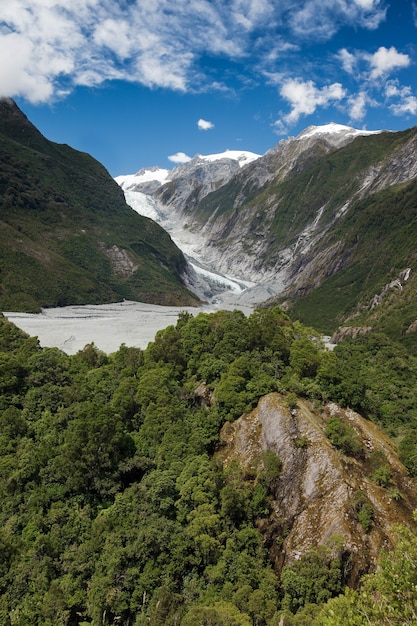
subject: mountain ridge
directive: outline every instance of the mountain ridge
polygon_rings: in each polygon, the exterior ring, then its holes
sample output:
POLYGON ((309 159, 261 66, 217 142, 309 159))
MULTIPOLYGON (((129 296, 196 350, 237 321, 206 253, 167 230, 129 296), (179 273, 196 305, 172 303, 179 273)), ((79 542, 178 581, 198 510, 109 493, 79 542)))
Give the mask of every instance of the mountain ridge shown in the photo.
MULTIPOLYGON (((414 284, 415 263, 411 249, 409 255, 401 255, 400 234, 403 225, 399 215, 413 229, 412 210, 402 204, 412 202, 417 168, 415 157, 417 134, 415 128, 399 131, 360 131, 347 127, 331 124, 322 127, 309 127, 297 137, 282 140, 258 159, 230 175, 226 182, 219 180, 215 190, 190 177, 159 186, 151 193, 156 205, 187 226, 188 237, 194 235, 200 239, 205 261, 220 273, 255 283, 254 287, 241 294, 241 299, 258 305, 264 302, 284 304, 304 321, 329 334, 347 323, 350 317, 364 311, 363 305, 409 266, 412 276, 407 287, 414 284), (385 268, 376 259, 366 276, 366 256, 373 251, 369 234, 377 228, 379 211, 385 217, 375 243, 379 257, 386 258, 385 268), (331 295, 331 282, 345 277, 352 286, 350 299, 346 295, 347 286, 331 295), (327 306, 331 312, 320 321, 320 314, 327 306), (366 238, 361 232, 362 227, 370 231, 366 238), (311 299, 317 290, 314 308, 311 299), (389 243, 397 237, 396 247, 389 243), (355 231, 354 237, 350 237, 349 230, 355 231), (368 249, 361 244, 366 240, 368 249)), ((408 330, 417 317, 417 311, 410 305, 403 323, 408 330)), ((402 236, 411 245, 412 235, 402 236)), ((380 328, 372 319, 370 325, 380 328)))
POLYGON ((47 140, 31 123, 12 100, 2 99, 0 103, 0 210, 1 274, 0 305, 3 310, 39 311, 42 306, 61 306, 66 304, 103 303, 127 298, 169 304, 195 304, 198 300, 185 286, 186 261, 180 251, 160 227, 131 210, 126 204, 121 190, 102 165, 87 154, 47 140))

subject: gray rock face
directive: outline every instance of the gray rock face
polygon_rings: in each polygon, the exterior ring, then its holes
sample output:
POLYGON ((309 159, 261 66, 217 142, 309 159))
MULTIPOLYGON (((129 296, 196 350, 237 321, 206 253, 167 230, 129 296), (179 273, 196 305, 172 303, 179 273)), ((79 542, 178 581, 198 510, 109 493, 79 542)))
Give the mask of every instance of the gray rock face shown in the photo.
POLYGON ((123 278, 127 278, 133 275, 136 270, 138 269, 138 265, 133 262, 129 255, 127 251, 119 248, 118 246, 114 245, 110 248, 106 248, 102 243, 101 248, 105 253, 111 261, 114 273, 119 276, 123 278))
POLYGON ((292 277, 299 258, 319 239, 326 230, 320 222, 324 207, 319 210, 310 223, 300 233, 295 243, 275 251, 273 262, 267 260, 274 242, 271 236, 271 227, 280 203, 280 197, 271 192, 262 204, 248 204, 248 199, 271 185, 275 186, 287 179, 299 175, 308 167, 334 149, 347 145, 363 133, 350 128, 331 124, 324 127, 309 127, 297 137, 282 140, 262 157, 242 168, 237 162, 230 159, 207 162, 197 156, 188 163, 179 166, 171 172, 169 181, 152 193, 159 203, 177 217, 187 222, 187 227, 206 240, 205 259, 217 272, 232 275, 264 286, 256 291, 265 299, 283 290, 292 277))
MULTIPOLYGON (((287 140, 279 143, 276 147, 236 176, 215 195, 209 195, 196 209, 196 219, 202 215, 206 220, 200 222, 200 230, 207 238, 207 252, 212 260, 216 259, 218 271, 235 275, 239 271, 246 279, 262 283, 278 294, 292 284, 291 294, 304 293, 349 262, 349 253, 340 242, 330 240, 326 243, 326 237, 346 216, 357 201, 396 184, 414 179, 417 175, 417 163, 415 157, 417 145, 417 133, 397 148, 394 142, 381 156, 375 151, 374 163, 355 172, 355 176, 333 182, 335 186, 325 191, 330 176, 326 171, 325 158, 327 154, 334 153, 335 145, 318 134, 311 137, 287 140), (312 172, 312 178, 306 183, 311 185, 311 195, 308 188, 298 188, 296 182, 307 170, 312 172), (320 176, 323 181, 322 203, 318 204, 320 193, 320 176), (290 193, 299 198, 299 202, 292 202, 290 193), (230 203, 232 187, 237 190, 230 203), (279 218, 286 212, 287 218, 279 218), (210 201, 209 210, 204 211, 210 201)), ((355 137, 345 136, 344 141, 350 143, 355 137)))
POLYGON ((417 502, 417 490, 398 458, 391 441, 377 426, 350 410, 343 410, 335 404, 328 405, 323 412, 316 411, 308 401, 299 401, 296 409, 290 411, 283 396, 273 393, 262 398, 255 410, 224 426, 222 436, 225 445, 220 455, 225 466, 236 458, 243 467, 254 468, 264 450, 273 450, 282 461, 282 472, 275 486, 270 518, 260 523, 277 569, 299 557, 310 548, 325 544, 331 546, 336 534, 342 538, 344 549, 350 554, 351 562, 350 581, 353 585, 365 571, 374 567, 381 548, 391 548, 393 524, 402 523, 414 528, 412 512, 417 502), (364 456, 359 459, 346 456, 332 446, 325 433, 326 420, 331 416, 338 416, 355 430, 363 446, 364 456), (393 486, 389 490, 380 486, 370 479, 369 456, 377 449, 385 455, 393 476, 393 486), (374 520, 367 533, 359 522, 354 511, 354 498, 358 491, 365 495, 372 507, 374 520), (394 486, 403 494, 401 502, 393 497, 394 486), (284 541, 275 541, 282 533, 286 529, 284 541))
POLYGON ((184 164, 179 165, 171 171, 168 182, 158 188, 154 195, 165 205, 186 214, 190 212, 198 203, 203 198, 226 183, 241 169, 238 161, 232 159, 224 158, 213 161, 208 161, 197 156, 190 161, 184 164))

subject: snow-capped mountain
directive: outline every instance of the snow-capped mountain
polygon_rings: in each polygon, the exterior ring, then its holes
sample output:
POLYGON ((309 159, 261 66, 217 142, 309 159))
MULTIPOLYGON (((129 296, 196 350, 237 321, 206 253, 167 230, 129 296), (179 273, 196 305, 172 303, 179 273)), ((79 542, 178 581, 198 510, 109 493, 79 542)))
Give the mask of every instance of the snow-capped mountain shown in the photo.
POLYGON ((241 168, 242 167, 258 159, 261 155, 248 151, 243 151, 233 150, 227 149, 225 152, 208 155, 196 155, 195 159, 212 162, 224 159, 229 159, 237 161, 241 168))
POLYGON ((214 263, 206 263, 204 250, 206 242, 206 237, 195 232, 187 224, 180 207, 187 207, 199 201, 211 192, 225 184, 238 172, 246 166, 260 158, 260 155, 247 151, 227 150, 221 153, 206 155, 196 155, 193 159, 170 170, 157 167, 144 168, 135 174, 118 176, 116 180, 124 191, 127 203, 139 213, 154 220, 170 233, 173 240, 186 256, 192 269, 188 278, 190 285, 201 297, 211 299, 224 292, 228 294, 239 294, 254 284, 250 281, 240 278, 235 279, 217 272, 214 263), (160 196, 165 196, 171 189, 175 190, 170 202, 165 202, 160 196))
POLYGON ((337 143, 339 138, 343 141, 344 138, 354 138, 359 136, 379 134, 380 130, 373 131, 363 130, 332 122, 326 125, 316 126, 312 125, 303 130, 296 138, 298 140, 304 140, 309 137, 317 136, 324 137, 328 137, 332 143, 337 143))
MULTIPOLYGON (((123 175, 119 176, 115 179, 124 190, 133 189, 147 193, 153 193, 149 190, 151 182, 154 189, 165 184, 170 181, 181 178, 185 172, 189 173, 194 171, 204 164, 211 163, 215 163, 226 160, 231 162, 239 167, 232 166, 233 170, 240 168, 258 159, 261 155, 247 151, 227 150, 221 153, 202 155, 198 154, 193 158, 186 162, 177 166, 171 170, 166 169, 155 166, 143 168, 133 175, 123 175)), ((210 168, 210 178, 217 180, 216 172, 224 171, 224 167, 210 168)), ((219 174, 219 178, 223 177, 219 174)))
POLYGON ((151 193, 169 180, 170 170, 157 167, 158 166, 151 166, 153 167, 144 168, 138 171, 136 174, 119 176, 115 179, 124 190, 142 190, 143 193, 151 193))

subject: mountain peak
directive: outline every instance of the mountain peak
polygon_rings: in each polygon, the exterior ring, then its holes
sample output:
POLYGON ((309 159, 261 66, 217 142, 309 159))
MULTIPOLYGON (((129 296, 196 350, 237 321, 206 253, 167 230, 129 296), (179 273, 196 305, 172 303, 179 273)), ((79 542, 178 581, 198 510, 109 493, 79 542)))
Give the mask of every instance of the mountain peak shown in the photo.
POLYGON ((2 97, 0 100, 0 133, 6 137, 23 145, 41 152, 51 149, 51 145, 40 132, 29 120, 25 114, 21 110, 12 98, 2 97))
POLYGON ((7 113, 11 113, 16 114, 23 119, 27 120, 27 118, 24 114, 19 108, 16 103, 12 98, 8 97, 0 97, 0 110, 2 114, 7 113))
POLYGON ((220 153, 205 155, 198 154, 197 157, 201 160, 207 161, 211 162, 223 159, 230 159, 238 162, 241 167, 253 161, 258 159, 261 155, 249 151, 241 150, 234 150, 226 149, 224 152, 220 153))
POLYGON ((377 134, 381 132, 380 130, 372 131, 356 129, 352 127, 332 122, 328 123, 328 124, 316 126, 312 125, 303 130, 296 138, 299 140, 315 136, 332 135, 336 135, 346 137, 353 137, 361 135, 366 135, 377 134))

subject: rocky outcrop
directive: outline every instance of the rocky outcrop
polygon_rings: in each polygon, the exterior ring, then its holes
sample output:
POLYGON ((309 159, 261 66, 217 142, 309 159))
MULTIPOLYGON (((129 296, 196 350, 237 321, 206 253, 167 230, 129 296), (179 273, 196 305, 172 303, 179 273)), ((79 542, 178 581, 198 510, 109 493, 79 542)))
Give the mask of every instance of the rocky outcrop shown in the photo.
MULTIPOLYGON (((302 133, 299 137, 285 140, 231 180, 224 189, 224 199, 217 194, 217 208, 208 216, 202 230, 207 234, 209 255, 214 259, 216 250, 220 271, 234 273, 244 270, 249 280, 255 280, 255 271, 279 293, 287 289, 286 295, 296 298, 307 293, 346 264, 351 253, 351 247, 345 247, 343 240, 333 241, 331 235, 333 229, 338 226, 358 200, 396 184, 413 179, 417 174, 415 155, 417 135, 413 133, 408 140, 396 147, 393 139, 396 134, 389 135, 393 143, 380 157, 375 149, 375 160, 370 166, 359 169, 351 179, 334 181, 340 188, 335 187, 328 193, 321 191, 321 182, 330 186, 333 164, 329 171, 322 169, 326 155, 351 142, 356 136, 343 136, 344 143, 338 142, 339 136, 315 134, 309 136, 302 133), (293 195, 299 198, 279 230, 280 213, 288 210, 287 187, 280 187, 283 182, 294 187, 293 195), (310 167, 312 175, 305 188, 298 188, 296 181, 310 167), (231 187, 237 188, 233 205, 234 211, 225 212, 223 203, 229 201, 231 187), (315 206, 320 195, 324 201, 315 206), (290 225, 299 221, 298 229, 290 225), (300 220, 301 213, 309 218, 300 220), (257 269, 251 272, 250 267, 257 269)), ((358 138, 358 156, 366 144, 367 138, 358 138)), ((356 158, 352 151, 347 154, 346 159, 356 158)))
POLYGON ((160 198, 165 206, 174 206, 179 210, 187 212, 198 203, 201 199, 227 182, 240 170, 240 166, 237 160, 225 158, 213 161, 208 161, 196 156, 192 160, 173 169, 170 175, 170 181, 161 187, 155 195, 160 198))
POLYGON ((277 571, 303 554, 310 548, 332 543, 335 535, 340 536, 349 567, 348 578, 350 584, 355 585, 363 574, 374 567, 381 548, 390 548, 392 541, 392 525, 400 523, 413 527, 412 511, 417 505, 417 488, 398 459, 393 443, 377 426, 350 410, 343 410, 335 404, 328 405, 323 411, 317 410, 307 401, 300 399, 295 409, 289 409, 284 397, 276 392, 262 398, 256 408, 233 423, 226 423, 222 432, 224 445, 220 455, 225 465, 236 459, 246 468, 255 468, 263 451, 271 450, 278 455, 282 463, 282 471, 273 491, 270 517, 259 524, 277 571), (336 415, 353 428, 360 440, 363 452, 358 459, 347 456, 333 446, 326 435, 326 420, 336 415), (371 460, 379 453, 390 470, 390 483, 383 487, 372 478, 371 460), (371 506, 373 521, 366 530, 359 521, 356 509, 358 495, 371 506))
POLYGON ((384 286, 380 293, 375 295, 372 300, 371 305, 371 309, 381 304, 384 298, 390 291, 394 289, 402 293, 404 284, 408 279, 411 272, 411 268, 407 268, 402 271, 398 277, 384 286))
POLYGON ((349 337, 350 338, 354 339, 361 335, 367 334, 373 331, 373 326, 342 326, 333 334, 330 340, 331 344, 337 344, 349 337))
POLYGON ((105 248, 104 244, 100 244, 100 246, 103 251, 110 260, 112 265, 113 271, 116 275, 122 278, 127 278, 133 275, 138 268, 138 266, 130 257, 127 251, 115 245, 109 248, 105 248))

